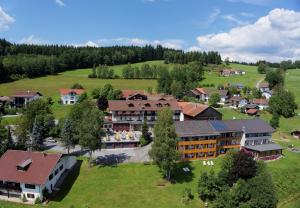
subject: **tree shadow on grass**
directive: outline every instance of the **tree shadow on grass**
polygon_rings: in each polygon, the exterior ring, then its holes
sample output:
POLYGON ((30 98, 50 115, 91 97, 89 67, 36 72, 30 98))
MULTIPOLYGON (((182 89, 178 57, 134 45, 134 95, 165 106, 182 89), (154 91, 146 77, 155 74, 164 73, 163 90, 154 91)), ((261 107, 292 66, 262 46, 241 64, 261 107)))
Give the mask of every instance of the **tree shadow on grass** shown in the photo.
POLYGON ((122 163, 130 158, 129 156, 124 153, 120 153, 122 154, 113 154, 102 156, 97 157, 95 161, 96 164, 100 166, 98 167, 103 167, 107 166, 114 167, 118 167, 116 166, 120 163, 122 163))
POLYGON ((79 175, 81 166, 83 161, 78 159, 76 164, 71 171, 67 176, 64 181, 61 185, 61 189, 55 194, 49 197, 50 201, 54 201, 59 202, 63 200, 70 191, 72 187, 79 175))
POLYGON ((174 171, 172 175, 171 183, 186 183, 192 181, 194 177, 194 172, 193 174, 194 167, 191 166, 191 162, 189 161, 183 161, 185 162, 181 162, 177 163, 174 171), (184 171, 184 168, 186 168, 190 171, 184 171))

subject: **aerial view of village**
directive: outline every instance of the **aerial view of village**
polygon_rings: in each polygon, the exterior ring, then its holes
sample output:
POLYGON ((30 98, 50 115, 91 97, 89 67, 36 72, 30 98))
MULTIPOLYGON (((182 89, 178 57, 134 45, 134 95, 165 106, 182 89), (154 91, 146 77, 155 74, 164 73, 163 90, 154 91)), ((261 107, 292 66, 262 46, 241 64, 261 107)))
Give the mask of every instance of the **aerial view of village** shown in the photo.
POLYGON ((0 208, 185 208, 300 208, 300 0, 88 0, 0 0, 0 208))

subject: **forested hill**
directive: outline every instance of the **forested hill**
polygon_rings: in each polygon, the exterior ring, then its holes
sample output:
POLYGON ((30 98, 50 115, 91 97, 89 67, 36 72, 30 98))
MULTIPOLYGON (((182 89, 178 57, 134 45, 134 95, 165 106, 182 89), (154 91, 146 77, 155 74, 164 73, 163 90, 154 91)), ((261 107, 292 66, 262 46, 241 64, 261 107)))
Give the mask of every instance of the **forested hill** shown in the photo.
POLYGON ((133 46, 90 47, 80 47, 60 45, 38 45, 18 44, 10 43, 4 39, 0 39, 0 82, 20 79, 26 77, 32 78, 60 72, 73 69, 82 68, 88 68, 94 65, 113 65, 131 63, 154 60, 165 60, 166 63, 178 63, 183 64, 192 61, 199 61, 205 64, 212 63, 217 64, 221 63, 221 57, 218 52, 188 52, 186 53, 180 50, 176 50, 162 47, 161 45, 155 46, 147 45, 143 47, 133 46))

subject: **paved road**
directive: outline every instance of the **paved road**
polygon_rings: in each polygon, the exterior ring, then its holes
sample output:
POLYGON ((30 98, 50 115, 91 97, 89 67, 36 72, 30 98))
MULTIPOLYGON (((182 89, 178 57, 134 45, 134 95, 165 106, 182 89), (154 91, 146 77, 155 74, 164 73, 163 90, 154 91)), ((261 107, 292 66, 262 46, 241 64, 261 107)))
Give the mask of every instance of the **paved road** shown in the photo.
MULTIPOLYGON (((148 153, 151 148, 151 144, 148 145, 143 147, 133 148, 111 149, 105 149, 94 151, 92 156, 95 158, 104 158, 109 159, 118 160, 118 162, 123 162, 127 163, 129 162, 133 162, 137 163, 150 161, 150 157, 149 157, 148 153)), ((55 143, 45 142, 44 144, 47 150, 54 151, 54 152, 67 153, 67 151, 59 142, 55 143)), ((81 152, 81 148, 78 144, 74 149, 71 149, 70 153, 79 153, 81 152)), ((84 157, 85 156, 89 156, 87 152, 83 152, 84 157)))
POLYGON ((261 82, 264 81, 265 78, 262 79, 258 81, 257 80, 256 87, 258 89, 261 82))

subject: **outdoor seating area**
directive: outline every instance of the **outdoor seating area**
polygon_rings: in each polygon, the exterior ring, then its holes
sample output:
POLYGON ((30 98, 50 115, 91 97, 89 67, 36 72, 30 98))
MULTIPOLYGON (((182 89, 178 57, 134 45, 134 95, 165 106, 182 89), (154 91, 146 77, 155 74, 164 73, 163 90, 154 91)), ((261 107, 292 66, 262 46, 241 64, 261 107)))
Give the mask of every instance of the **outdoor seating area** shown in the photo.
POLYGON ((137 147, 139 144, 140 138, 142 134, 142 133, 138 131, 124 131, 126 130, 120 131, 110 131, 112 130, 108 131, 106 135, 102 140, 103 144, 105 144, 105 147, 103 147, 108 149, 121 148, 128 148, 137 147))

